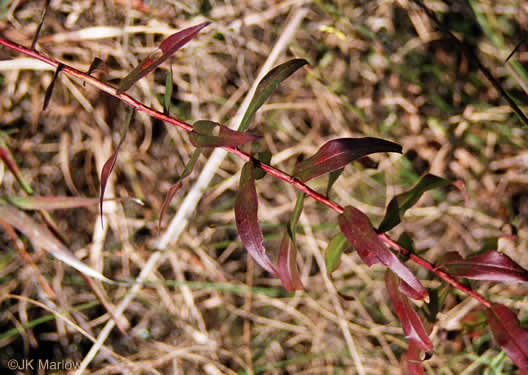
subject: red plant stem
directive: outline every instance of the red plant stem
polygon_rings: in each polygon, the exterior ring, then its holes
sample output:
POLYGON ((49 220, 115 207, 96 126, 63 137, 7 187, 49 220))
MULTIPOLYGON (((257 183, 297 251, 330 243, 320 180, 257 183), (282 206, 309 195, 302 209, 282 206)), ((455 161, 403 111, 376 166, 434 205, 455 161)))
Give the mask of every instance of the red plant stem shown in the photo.
MULTIPOLYGON (((194 129, 191 125, 162 113, 144 105, 125 93, 117 94, 117 89, 110 85, 72 67, 47 57, 34 50, 29 49, 10 41, 0 37, 0 44, 7 48, 42 61, 56 68, 62 65, 62 72, 79 79, 90 84, 98 89, 118 98, 125 103, 133 107, 138 111, 144 112, 150 116, 178 127, 190 132, 194 129)), ((246 161, 253 160, 256 166, 262 169, 269 174, 274 176, 292 185, 315 200, 327 206, 336 212, 340 214, 344 212, 344 208, 322 195, 288 174, 276 168, 252 158, 252 156, 234 147, 222 147, 227 151, 237 156, 246 161)), ((457 289, 478 300, 480 303, 489 308, 491 307, 491 302, 476 292, 464 286, 447 273, 437 268, 432 264, 408 250, 402 247, 384 233, 380 233, 378 237, 389 246, 402 253, 415 263, 425 268, 457 289)))

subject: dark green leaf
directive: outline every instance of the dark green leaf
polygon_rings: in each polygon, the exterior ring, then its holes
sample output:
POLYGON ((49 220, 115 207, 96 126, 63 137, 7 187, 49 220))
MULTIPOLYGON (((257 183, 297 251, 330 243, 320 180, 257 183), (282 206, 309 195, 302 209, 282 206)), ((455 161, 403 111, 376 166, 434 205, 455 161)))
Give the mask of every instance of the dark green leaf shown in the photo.
POLYGON ((385 232, 393 228, 401 222, 401 219, 406 211, 414 205, 426 191, 451 184, 451 181, 429 174, 427 174, 421 178, 419 182, 409 191, 396 196, 390 201, 384 218, 378 229, 379 232, 385 232))
POLYGON ((325 258, 327 271, 329 274, 333 272, 339 266, 341 259, 342 254, 349 244, 346 238, 343 233, 339 233, 332 238, 325 251, 325 258))
MULTIPOLYGON (((257 159, 262 162, 268 164, 271 162, 272 155, 270 151, 265 151, 263 152, 258 152, 257 155, 257 159)), ((255 169, 255 179, 258 180, 262 178, 266 175, 266 172, 260 168, 255 169)))
POLYGON ((254 95, 242 120, 238 129, 238 131, 242 132, 246 131, 253 116, 256 112, 264 103, 267 99, 278 86, 282 82, 302 66, 308 63, 305 59, 293 59, 274 68, 269 72, 266 75, 259 83, 254 95))
POLYGON ((326 192, 326 196, 329 197, 330 193, 332 187, 344 170, 344 168, 340 168, 342 169, 333 170, 335 171, 330 172, 328 180, 327 188, 326 192))

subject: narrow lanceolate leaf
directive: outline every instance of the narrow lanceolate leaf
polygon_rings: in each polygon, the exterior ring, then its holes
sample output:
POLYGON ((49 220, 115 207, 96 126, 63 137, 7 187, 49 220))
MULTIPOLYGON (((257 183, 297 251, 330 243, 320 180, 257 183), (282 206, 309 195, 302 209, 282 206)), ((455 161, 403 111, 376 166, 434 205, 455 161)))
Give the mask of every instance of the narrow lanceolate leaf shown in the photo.
POLYGON ((285 233, 281 242, 278 260, 278 275, 285 289, 291 292, 304 289, 303 285, 301 281, 296 261, 296 256, 297 252, 295 244, 287 232, 285 233))
POLYGON ((385 232, 393 228, 401 222, 401 219, 406 211, 414 205, 426 191, 447 185, 451 183, 450 181, 430 174, 427 174, 421 178, 419 182, 410 190, 394 197, 389 204, 384 218, 377 231, 385 232))
POLYGON ((521 327, 519 320, 511 310, 502 304, 493 304, 486 312, 489 326, 497 343, 508 356, 521 370, 521 374, 528 375, 528 330, 521 327))
POLYGON ((343 233, 339 233, 334 237, 332 238, 325 251, 325 259, 327 271, 329 274, 333 272, 339 266, 342 255, 347 246, 349 246, 346 238, 343 233))
POLYGON ((114 283, 114 282, 88 266, 75 257, 46 227, 41 224, 36 222, 32 218, 13 206, 3 205, 0 204, 0 216, 6 222, 21 232, 32 242, 35 247, 42 248, 46 250, 56 258, 76 269, 80 272, 88 276, 93 277, 105 282, 114 283))
POLYGON ((59 64, 56 69, 53 77, 51 82, 46 91, 42 111, 45 111, 47 107, 49 104, 53 91, 56 81, 61 70, 63 69, 64 65, 60 63, 59 64))
POLYGON ((278 277, 278 271, 269 258, 263 245, 263 235, 258 220, 258 199, 255 186, 254 169, 253 163, 249 162, 244 165, 241 173, 239 189, 235 203, 235 217, 237 229, 243 244, 249 253, 258 264, 273 275, 278 277))
POLYGON ((183 182, 179 181, 170 188, 166 196, 161 209, 158 225, 158 231, 161 227, 162 221, 169 204, 172 200, 177 191, 179 190, 183 182))
POLYGON ((157 49, 149 55, 131 72, 122 80, 118 89, 116 94, 120 94, 126 91, 142 78, 152 71, 171 56, 175 52, 196 36, 203 28, 210 24, 210 22, 205 22, 198 25, 193 26, 173 34, 163 41, 157 49))
POLYGON ((162 207, 158 224, 158 229, 162 228, 161 227, 162 221, 169 204, 172 200, 174 196, 181 186, 182 182, 181 181, 189 175, 192 171, 199 157, 201 152, 199 149, 195 149, 191 157, 185 166, 184 170, 179 178, 178 178, 176 183, 170 188, 164 201, 162 207))
POLYGON ((480 254, 464 259, 457 252, 449 252, 438 261, 438 266, 446 269, 451 275, 470 279, 503 282, 528 282, 528 271, 522 268, 506 255, 494 250, 490 250, 480 254))
POLYGON ((6 165, 9 170, 14 176, 18 182, 22 187, 27 194, 33 194, 32 188, 27 184, 20 171, 16 163, 9 150, 0 139, 0 160, 6 165))
POLYGON ((135 114, 135 110, 132 109, 129 114, 128 119, 127 119, 117 147, 115 151, 105 163, 102 169, 100 180, 101 187, 100 188, 100 205, 101 221, 101 225, 103 225, 103 206, 104 194, 107 182, 110 175, 115 165, 120 147, 124 141, 126 134, 135 114))
POLYGON ((242 120, 239 126, 238 131, 242 132, 246 131, 254 114, 264 103, 278 86, 279 84, 304 65, 308 63, 305 59, 293 59, 282 64, 274 68, 269 72, 265 76, 259 83, 254 95, 242 120))
POLYGON ((332 140, 326 143, 311 157, 298 164, 295 171, 294 176, 304 182, 314 178, 343 168, 351 162, 363 156, 374 153, 381 152, 393 152, 402 153, 402 147, 392 142, 376 138, 367 137, 363 138, 342 138, 332 140))
POLYGON ((190 134, 190 142, 196 147, 236 147, 245 144, 254 142, 262 137, 251 133, 244 133, 233 130, 223 125, 207 120, 202 120, 197 122, 193 126, 193 130, 190 134), (214 134, 215 129, 218 128, 217 134, 214 134))
POLYGON ((346 206, 343 213, 339 216, 338 220, 341 231, 365 263, 370 266, 374 264, 380 263, 386 266, 401 278, 407 285, 400 290, 413 299, 425 299, 428 295, 427 291, 420 282, 414 275, 394 254, 390 249, 389 250, 378 236, 367 216, 357 209, 351 206, 346 206))
POLYGON ((31 49, 34 50, 44 21, 50 2, 50 0, 45 0, 44 8, 42 12, 40 21, 36 31, 31 45, 31 49))
POLYGON ((402 294, 400 286, 401 281, 394 273, 389 270, 386 271, 385 278, 386 287, 393 304, 394 309, 402 325, 404 333, 407 338, 421 349, 427 353, 432 353, 433 345, 427 333, 419 316, 413 308, 407 297, 402 294))

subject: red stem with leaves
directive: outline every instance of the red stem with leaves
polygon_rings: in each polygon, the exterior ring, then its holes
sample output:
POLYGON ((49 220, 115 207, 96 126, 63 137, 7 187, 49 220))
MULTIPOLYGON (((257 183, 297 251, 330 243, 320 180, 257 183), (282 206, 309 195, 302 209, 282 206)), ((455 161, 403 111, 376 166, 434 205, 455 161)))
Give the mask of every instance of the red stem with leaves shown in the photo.
MULTIPOLYGON (((138 111, 146 113, 150 116, 178 127, 190 132, 193 130, 193 126, 187 123, 155 110, 139 102, 125 93, 117 93, 117 89, 108 84, 70 66, 45 56, 35 50, 29 49, 11 41, 0 37, 0 45, 17 52, 39 60, 48 64, 56 68, 61 66, 61 71, 84 82, 86 82, 99 89, 119 99, 123 102, 129 105, 138 111)), ((281 170, 255 159, 250 155, 234 147, 225 146, 224 149, 245 161, 253 160, 255 166, 260 168, 266 172, 293 186, 300 191, 330 208, 339 214, 344 212, 343 207, 319 193, 315 191, 302 182, 281 170)), ((457 289, 476 299, 483 305, 489 309, 492 305, 490 301, 478 293, 468 288, 459 282, 446 272, 438 268, 433 264, 401 246, 397 242, 393 240, 385 233, 379 233, 378 236, 385 244, 393 248, 408 258, 415 263, 433 273, 438 277, 457 289)))

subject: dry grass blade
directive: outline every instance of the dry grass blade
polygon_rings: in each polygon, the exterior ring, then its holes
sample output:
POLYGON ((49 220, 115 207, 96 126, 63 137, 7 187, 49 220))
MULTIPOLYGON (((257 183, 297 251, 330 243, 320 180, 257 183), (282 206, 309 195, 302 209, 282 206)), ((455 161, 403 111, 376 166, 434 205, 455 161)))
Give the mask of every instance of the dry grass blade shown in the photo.
POLYGON ((8 206, 4 204, 0 204, 0 217, 3 217, 5 222, 17 229, 30 239, 35 247, 39 247, 44 249, 58 259, 76 269, 80 272, 86 275, 108 283, 116 283, 105 277, 88 266, 75 257, 46 227, 38 223, 21 211, 16 208, 8 206))

